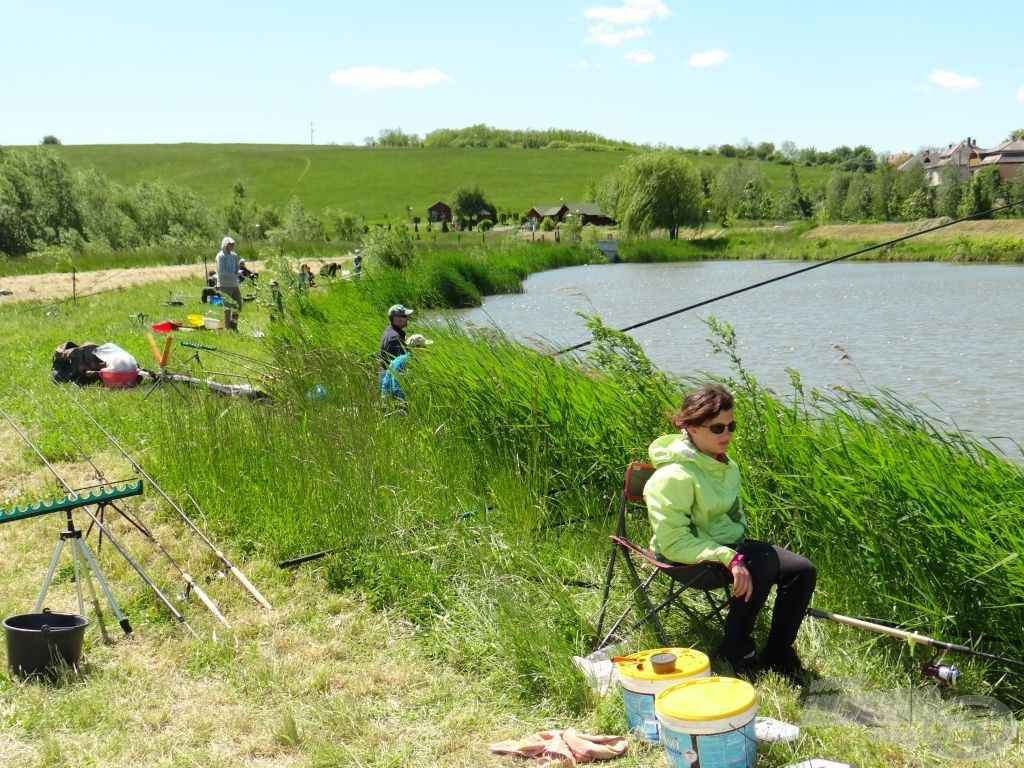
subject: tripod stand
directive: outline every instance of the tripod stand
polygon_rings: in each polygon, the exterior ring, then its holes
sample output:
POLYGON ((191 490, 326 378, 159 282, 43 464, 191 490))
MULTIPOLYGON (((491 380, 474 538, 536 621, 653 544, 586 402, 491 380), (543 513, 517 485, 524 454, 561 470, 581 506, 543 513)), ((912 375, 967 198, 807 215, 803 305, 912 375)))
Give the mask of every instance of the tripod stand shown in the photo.
POLYGON ((39 612, 51 584, 60 556, 66 543, 70 545, 74 572, 74 577, 80 615, 86 615, 82 587, 82 578, 83 574, 98 616, 102 621, 97 594, 90 573, 95 577, 122 629, 127 636, 132 630, 128 620, 118 605, 89 548, 82 535, 82 531, 76 527, 70 510, 67 510, 67 528, 61 532, 33 610, 39 612))
POLYGON ((158 348, 156 341, 151 333, 146 333, 150 346, 160 372, 150 374, 154 382, 142 399, 147 399, 157 387, 165 383, 169 384, 184 399, 184 394, 178 387, 173 375, 167 371, 167 367, 173 338, 170 334, 166 336, 162 352, 158 348))

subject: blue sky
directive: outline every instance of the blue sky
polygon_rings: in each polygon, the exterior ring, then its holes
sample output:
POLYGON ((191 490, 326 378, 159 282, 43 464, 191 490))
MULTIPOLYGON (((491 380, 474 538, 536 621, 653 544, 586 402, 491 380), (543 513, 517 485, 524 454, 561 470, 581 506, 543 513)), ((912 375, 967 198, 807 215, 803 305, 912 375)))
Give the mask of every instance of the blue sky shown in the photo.
POLYGON ((365 2, 139 2, 64 0, 4 0, 0 58, 0 145, 35 144, 50 133, 68 144, 209 142, 310 144, 357 144, 392 127, 416 134, 483 123, 500 128, 573 128, 634 142, 690 147, 765 141, 823 148, 863 144, 890 152, 949 144, 971 135, 984 147, 994 146, 1024 124, 1024 65, 1020 57, 1020 7, 943 2, 700 2, 676 0, 523 0, 507 4, 445 0, 436 3, 384 0, 365 2))

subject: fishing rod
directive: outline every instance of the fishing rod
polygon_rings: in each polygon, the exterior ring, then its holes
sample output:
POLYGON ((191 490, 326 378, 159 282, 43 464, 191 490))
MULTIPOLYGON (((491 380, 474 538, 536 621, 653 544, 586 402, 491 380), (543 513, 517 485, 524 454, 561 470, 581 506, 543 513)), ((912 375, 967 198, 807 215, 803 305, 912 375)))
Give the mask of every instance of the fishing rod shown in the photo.
MULTIPOLYGON (((253 597, 268 610, 273 610, 272 605, 231 561, 221 550, 217 548, 207 536, 185 516, 186 520, 194 532, 202 539, 221 562, 253 597)), ((188 497, 198 512, 205 514, 190 492, 186 491, 188 497)))
POLYGON ((278 566, 283 569, 293 567, 307 562, 325 557, 340 551, 345 548, 341 546, 307 554, 293 558, 279 561, 278 566))
MULTIPOLYGON (((977 213, 939 224, 877 244, 865 247, 844 255, 829 259, 713 297, 667 313, 618 329, 621 334, 716 302, 761 287, 816 269, 878 249, 883 248, 929 233, 967 221, 1021 205, 1024 201, 1016 201, 977 213)), ((556 356, 580 349, 593 343, 592 338, 554 352, 556 356)))
MULTIPOLYGON (((193 592, 214 616, 230 629, 230 625, 212 600, 196 582, 192 576, 156 538, 152 532, 137 516, 128 514, 126 510, 111 501, 111 506, 157 548, 179 574, 185 584, 185 596, 193 592)), ((58 427, 64 435, 75 447, 93 469, 97 480, 101 483, 108 484, 103 472, 84 451, 82 447, 66 429, 66 428, 51 415, 49 417, 58 427)), ((34 396, 22 387, 22 391, 42 410, 46 411, 34 396)))
MULTIPOLYGON (((180 344, 185 347, 211 352, 226 359, 232 358, 248 362, 277 371, 284 371, 285 369, 268 362, 238 353, 232 352, 215 347, 213 345, 185 340, 181 340, 180 344)), ((245 370, 252 370, 256 373, 261 373, 261 371, 247 368, 245 370)))
MULTIPOLYGON (((862 619, 834 613, 811 607, 807 609, 807 615, 903 639, 942 650, 952 651, 1024 668, 1024 661, 1001 656, 981 651, 962 645, 939 640, 906 630, 880 624, 862 619)), ((942 679, 941 670, 931 662, 927 662, 922 670, 927 674, 934 674, 942 679), (928 670, 929 666, 936 667, 936 671, 928 670)), ((953 682, 960 673, 955 667, 951 667, 948 675, 953 682)))
MULTIPOLYGON (((278 566, 283 569, 293 567, 314 560, 323 558, 344 550, 346 546, 337 546, 327 549, 310 553, 284 560, 279 561, 278 566)), ((471 517, 476 514, 477 509, 469 509, 462 512, 458 515, 458 519, 462 520, 471 517)), ((493 507, 489 505, 483 507, 484 512, 492 511, 493 507)), ((417 551, 401 553, 405 555, 420 553, 417 551)))
MULTIPOLYGON (((195 524, 184 511, 120 444, 77 400, 69 394, 69 398, 92 422, 129 462, 137 473, 144 477, 175 511, 188 526, 207 546, 249 593, 268 610, 272 610, 271 604, 227 557, 195 524)), ((202 512, 195 500, 189 495, 192 502, 200 512, 202 512)))
MULTIPOLYGON (((86 514, 102 533, 106 535, 108 539, 117 551, 133 569, 178 621, 182 623, 195 635, 194 631, 188 626, 183 615, 123 547, 101 520, 96 517, 91 511, 83 507, 86 514)), ((0 406, 0 412, 26 444, 31 448, 46 467, 68 493, 74 494, 75 490, 66 481, 29 437, 4 409, 0 406)), ((127 633, 131 631, 127 618, 119 617, 121 626, 127 633)), ((117 605, 107 590, 106 585, 101 582, 108 599, 113 606, 117 605)), ((71 513, 69 509, 68 515, 70 527, 71 513)))

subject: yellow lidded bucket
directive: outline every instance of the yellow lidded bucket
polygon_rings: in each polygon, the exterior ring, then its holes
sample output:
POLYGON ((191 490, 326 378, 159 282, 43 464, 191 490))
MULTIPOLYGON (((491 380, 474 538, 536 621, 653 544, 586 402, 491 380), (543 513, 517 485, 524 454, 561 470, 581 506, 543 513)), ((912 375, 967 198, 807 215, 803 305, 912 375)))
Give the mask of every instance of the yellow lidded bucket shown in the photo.
POLYGON ((756 757, 755 719, 758 707, 758 696, 753 686, 742 680, 723 677, 706 677, 677 684, 664 689, 655 696, 655 709, 663 745, 671 768, 688 768, 697 762, 702 768, 754 768, 756 757))
POLYGON ((664 689, 688 680, 708 677, 710 673, 710 661, 706 654, 690 648, 661 648, 641 651, 627 656, 614 658, 628 729, 648 741, 658 741, 658 724, 655 711, 655 696, 664 689))
POLYGON ((202 315, 196 314, 189 314, 187 317, 187 322, 188 326, 195 328, 200 328, 204 326, 204 319, 202 315))

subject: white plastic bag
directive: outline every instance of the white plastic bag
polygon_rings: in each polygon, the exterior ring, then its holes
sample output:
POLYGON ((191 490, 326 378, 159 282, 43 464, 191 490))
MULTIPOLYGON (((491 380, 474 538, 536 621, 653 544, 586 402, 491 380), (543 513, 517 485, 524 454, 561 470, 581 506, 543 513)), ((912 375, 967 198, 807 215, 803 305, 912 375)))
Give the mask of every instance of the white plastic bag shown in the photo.
POLYGON ((115 372, 125 372, 136 371, 140 368, 135 358, 129 353, 115 344, 107 342, 96 347, 94 352, 97 357, 104 361, 107 370, 115 372))

